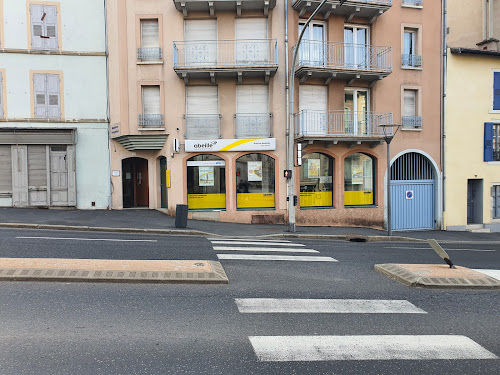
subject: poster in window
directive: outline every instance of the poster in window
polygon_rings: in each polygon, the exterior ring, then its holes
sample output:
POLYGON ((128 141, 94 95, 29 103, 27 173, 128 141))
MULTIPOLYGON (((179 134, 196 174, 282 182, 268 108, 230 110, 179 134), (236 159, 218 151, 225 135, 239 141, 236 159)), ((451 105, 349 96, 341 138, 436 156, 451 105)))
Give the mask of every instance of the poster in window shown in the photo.
POLYGON ((248 181, 262 181, 262 162, 260 161, 256 161, 250 162, 249 160, 248 165, 248 181))
POLYGON ((309 159, 308 162, 308 178, 319 178, 320 176, 320 159, 309 159))
POLYGON ((214 186, 214 167, 201 167, 200 165, 199 170, 199 186, 214 186))
POLYGON ((363 184, 363 165, 361 164, 352 164, 352 184, 363 184))

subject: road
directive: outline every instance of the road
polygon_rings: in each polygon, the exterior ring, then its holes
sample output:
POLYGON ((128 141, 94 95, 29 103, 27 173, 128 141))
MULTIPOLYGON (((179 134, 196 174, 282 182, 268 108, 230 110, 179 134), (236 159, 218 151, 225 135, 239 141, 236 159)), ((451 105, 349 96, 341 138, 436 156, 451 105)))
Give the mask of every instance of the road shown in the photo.
MULTIPOLYGON (((220 259, 231 282, 227 285, 181 285, 84 283, 2 282, 0 290, 0 374, 378 374, 497 374, 500 362, 494 357, 500 357, 500 291, 435 290, 411 288, 389 279, 373 270, 375 263, 439 263, 440 259, 423 243, 355 243, 319 240, 262 241, 254 243, 217 243, 206 238, 127 234, 29 230, 0 230, 0 257, 46 257, 124 259, 218 259, 218 253, 227 257, 261 255, 279 257, 310 257, 273 260, 220 259), (435 359, 440 358, 479 358, 475 359, 435 359)), ((472 268, 500 269, 500 243, 446 243, 445 247, 456 264, 472 268)))

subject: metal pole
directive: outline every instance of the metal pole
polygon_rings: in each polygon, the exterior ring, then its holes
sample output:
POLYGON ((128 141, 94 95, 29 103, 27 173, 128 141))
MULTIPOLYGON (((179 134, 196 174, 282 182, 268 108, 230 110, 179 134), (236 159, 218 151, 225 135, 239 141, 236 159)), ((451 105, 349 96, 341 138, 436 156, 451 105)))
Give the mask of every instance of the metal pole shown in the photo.
POLYGON ((385 140, 387 144, 387 230, 388 236, 392 236, 392 226, 391 205, 391 185, 390 156, 390 142, 392 141, 392 137, 385 136, 385 140))

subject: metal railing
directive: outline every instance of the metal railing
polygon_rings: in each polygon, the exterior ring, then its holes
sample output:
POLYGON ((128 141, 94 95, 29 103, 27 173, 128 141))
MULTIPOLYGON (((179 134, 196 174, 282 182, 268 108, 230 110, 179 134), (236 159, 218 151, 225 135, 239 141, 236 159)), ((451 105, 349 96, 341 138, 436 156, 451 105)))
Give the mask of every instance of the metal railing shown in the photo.
POLYGON ((139 126, 144 127, 160 127, 164 125, 164 118, 163 114, 139 114, 138 117, 138 122, 139 126))
POLYGON ((205 41, 173 41, 174 53, 174 67, 178 68, 183 67, 187 68, 198 67, 202 68, 209 67, 253 66, 265 66, 278 64, 278 56, 277 39, 268 39, 254 40, 247 39, 243 40, 205 41))
POLYGON ((374 71, 379 71, 392 72, 392 47, 385 47, 344 43, 324 42, 319 41, 303 40, 301 44, 296 65, 297 68, 301 66, 312 66, 326 68, 353 70, 374 71))
POLYGON ((162 58, 162 48, 156 47, 158 48, 137 48, 137 59, 140 60, 161 60, 162 58))
POLYGON ((402 126, 405 128, 421 128, 422 126, 422 117, 420 116, 402 116, 402 126))
POLYGON ((423 0, 403 0, 403 4, 408 5, 418 6, 422 6, 423 4, 423 0))
POLYGON ((422 66, 422 57, 421 55, 403 54, 402 57, 402 65, 405 66, 418 67, 422 66))
POLYGON ((272 136, 272 113, 256 114, 238 113, 234 115, 235 123, 235 138, 251 138, 256 137, 263 138, 272 136))
POLYGON ((186 114, 183 116, 185 123, 185 139, 216 139, 221 138, 221 114, 186 114))
MULTIPOLYGON (((295 136, 327 136, 350 137, 364 137, 368 136, 383 137, 384 135, 383 129, 378 126, 392 124, 392 113, 357 112, 343 111, 329 111, 303 110, 295 115, 295 136)), ((389 135, 393 134, 390 128, 385 131, 390 131, 389 135)))
MULTIPOLYGON (((388 5, 392 5, 392 0, 347 0, 348 3, 361 4, 373 4, 388 5)), ((338 4, 341 2, 338 0, 331 0, 327 2, 329 3, 338 4)), ((294 3, 301 0, 293 0, 294 3)), ((316 1, 319 2, 319 1, 320 0, 316 1)))

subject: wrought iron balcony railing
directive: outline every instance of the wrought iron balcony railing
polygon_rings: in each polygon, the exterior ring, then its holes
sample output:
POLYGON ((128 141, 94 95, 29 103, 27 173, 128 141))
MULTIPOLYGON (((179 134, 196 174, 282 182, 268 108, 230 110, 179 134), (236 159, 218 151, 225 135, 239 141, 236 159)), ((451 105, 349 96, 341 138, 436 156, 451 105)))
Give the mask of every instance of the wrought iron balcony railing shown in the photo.
POLYGON ((278 51, 276 39, 269 39, 253 40, 248 39, 244 40, 204 41, 173 41, 174 53, 174 68, 212 68, 223 67, 274 66, 278 64, 278 51))
POLYGON ((402 57, 402 66, 418 67, 422 66, 422 57, 421 55, 403 54, 402 57))
POLYGON ((161 60, 162 58, 162 48, 156 47, 158 48, 137 48, 137 59, 140 60, 161 60))
POLYGON ((138 125, 145 128, 149 127, 156 128, 164 126, 164 118, 163 114, 139 114, 138 119, 138 125))
MULTIPOLYGON (((344 137, 349 138, 364 137, 375 138, 384 136, 383 129, 378 126, 392 124, 392 113, 357 112, 343 111, 329 111, 303 110, 295 115, 295 137, 308 137, 312 136, 325 137, 344 137)), ((392 129, 388 129, 392 133, 392 129)))
POLYGON ((422 126, 422 117, 420 116, 402 116, 402 126, 405 128, 421 128, 422 126))
POLYGON ((234 115, 235 121, 235 138, 249 138, 256 137, 263 138, 272 136, 272 114, 268 113, 260 114, 256 114, 238 113, 234 115))
POLYGON ((367 45, 362 45, 345 43, 323 42, 319 41, 303 40, 300 46, 296 67, 297 68, 304 66, 322 68, 328 68, 338 70, 354 70, 380 72, 392 72, 392 48, 367 45))
POLYGON ((216 139, 221 138, 221 114, 184 114, 185 128, 185 139, 216 139))
POLYGON ((423 4, 423 0, 403 0, 403 4, 407 5, 418 6, 422 6, 423 4))

